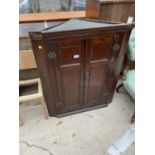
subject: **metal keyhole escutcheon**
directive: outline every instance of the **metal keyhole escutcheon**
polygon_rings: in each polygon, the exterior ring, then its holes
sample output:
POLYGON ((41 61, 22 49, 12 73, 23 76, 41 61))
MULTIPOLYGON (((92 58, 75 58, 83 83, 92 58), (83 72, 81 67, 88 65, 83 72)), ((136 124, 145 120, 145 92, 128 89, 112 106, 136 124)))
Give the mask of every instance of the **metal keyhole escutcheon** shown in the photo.
POLYGON ((48 55, 49 59, 52 60, 56 57, 56 55, 55 51, 50 51, 48 55))

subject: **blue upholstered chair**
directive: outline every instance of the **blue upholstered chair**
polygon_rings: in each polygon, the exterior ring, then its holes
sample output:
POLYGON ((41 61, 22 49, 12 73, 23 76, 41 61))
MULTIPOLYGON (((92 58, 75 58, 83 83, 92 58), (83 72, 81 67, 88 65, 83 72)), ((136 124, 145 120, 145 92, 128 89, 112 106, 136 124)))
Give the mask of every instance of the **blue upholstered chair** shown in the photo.
MULTIPOLYGON (((116 89, 117 92, 119 92, 119 88, 123 86, 124 86, 125 89, 132 98, 134 101, 135 99, 135 71, 134 69, 130 70, 130 62, 134 62, 135 60, 135 28, 133 28, 133 29, 130 36, 128 44, 128 60, 126 72, 124 74, 122 85, 121 83, 116 89)), ((134 122, 135 116, 133 115, 131 119, 131 122, 134 122)))

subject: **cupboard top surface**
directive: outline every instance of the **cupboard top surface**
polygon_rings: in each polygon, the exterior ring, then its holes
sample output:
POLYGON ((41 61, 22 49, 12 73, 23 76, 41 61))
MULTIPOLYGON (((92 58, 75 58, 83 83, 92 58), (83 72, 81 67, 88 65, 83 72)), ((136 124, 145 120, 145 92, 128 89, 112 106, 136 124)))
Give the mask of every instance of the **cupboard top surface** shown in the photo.
POLYGON ((42 31, 44 33, 52 32, 67 31, 77 30, 78 28, 78 30, 83 29, 96 28, 100 28, 110 26, 116 25, 119 23, 105 22, 98 21, 88 20, 75 19, 71 19, 54 27, 51 27, 50 29, 50 27, 42 31))
MULTIPOLYGON (((29 32, 31 32, 42 31, 40 30, 47 28, 44 26, 46 26, 44 22, 39 22, 37 23, 20 23, 19 26, 19 37, 22 38, 28 38, 29 36, 29 32)), ((47 27, 49 27, 57 25, 64 22, 61 22, 63 21, 59 22, 49 22, 45 23, 47 24, 47 27)))
POLYGON ((67 21, 66 22, 60 23, 54 26, 49 27, 40 31, 33 32, 29 32, 29 33, 31 40, 55 40, 65 38, 69 39, 70 37, 73 38, 78 36, 82 37, 87 36, 87 37, 93 34, 94 35, 106 32, 119 31, 127 31, 131 29, 134 25, 134 23, 128 24, 127 23, 113 22, 102 21, 85 19, 71 19, 67 21))

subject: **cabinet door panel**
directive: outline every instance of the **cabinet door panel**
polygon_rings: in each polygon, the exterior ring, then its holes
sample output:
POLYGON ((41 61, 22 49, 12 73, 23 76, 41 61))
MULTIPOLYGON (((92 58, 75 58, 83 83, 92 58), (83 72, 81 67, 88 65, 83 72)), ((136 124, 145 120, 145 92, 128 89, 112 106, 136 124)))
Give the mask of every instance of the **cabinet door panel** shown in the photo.
POLYGON ((91 48, 92 48, 91 55, 91 61, 95 60, 106 59, 107 58, 108 59, 112 56, 112 52, 111 48, 112 44, 111 42, 107 42, 105 43, 101 43, 93 44, 91 48))
POLYGON ((81 73, 80 68, 80 64, 77 64, 79 65, 72 67, 74 66, 63 67, 61 68, 62 80, 62 86, 63 102, 64 106, 70 108, 68 107, 72 108, 77 107, 80 102, 80 82, 81 78, 80 77, 81 73))
POLYGON ((113 66, 116 61, 119 52, 119 48, 118 45, 116 50, 113 48, 115 44, 119 43, 119 34, 109 33, 106 34, 104 34, 93 37, 87 40, 86 57, 86 72, 85 77, 84 100, 84 105, 86 106, 102 104, 106 103, 107 105, 107 100, 109 100, 109 96, 111 96, 111 83, 114 75, 111 74, 114 68, 113 66))
POLYGON ((75 110, 79 109, 81 105, 83 102, 83 80, 84 56, 84 50, 85 42, 81 40, 77 39, 78 40, 69 41, 65 41, 57 43, 51 44, 52 48, 53 46, 56 53, 56 57, 54 61, 55 67, 56 76, 57 94, 57 98, 56 109, 58 114, 75 110))
POLYGON ((106 69, 104 65, 102 67, 102 65, 98 67, 91 67, 90 70, 90 74, 89 72, 90 76, 89 74, 90 78, 88 84, 88 95, 87 100, 88 102, 95 101, 99 101, 102 97, 104 83, 105 79, 104 79, 106 75, 105 76, 106 72, 106 69))
POLYGON ((80 52, 79 54, 80 50, 80 46, 71 46, 73 47, 70 46, 68 47, 63 47, 59 49, 60 59, 61 64, 63 65, 76 63, 80 62, 80 52))

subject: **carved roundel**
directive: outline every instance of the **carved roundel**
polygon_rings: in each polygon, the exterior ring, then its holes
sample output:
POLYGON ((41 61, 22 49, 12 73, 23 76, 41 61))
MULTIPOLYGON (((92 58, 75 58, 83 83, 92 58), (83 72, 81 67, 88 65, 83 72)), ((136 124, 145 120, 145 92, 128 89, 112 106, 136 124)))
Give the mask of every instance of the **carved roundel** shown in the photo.
POLYGON ((119 44, 115 44, 113 47, 114 52, 115 51, 118 51, 120 49, 120 45, 119 44))

